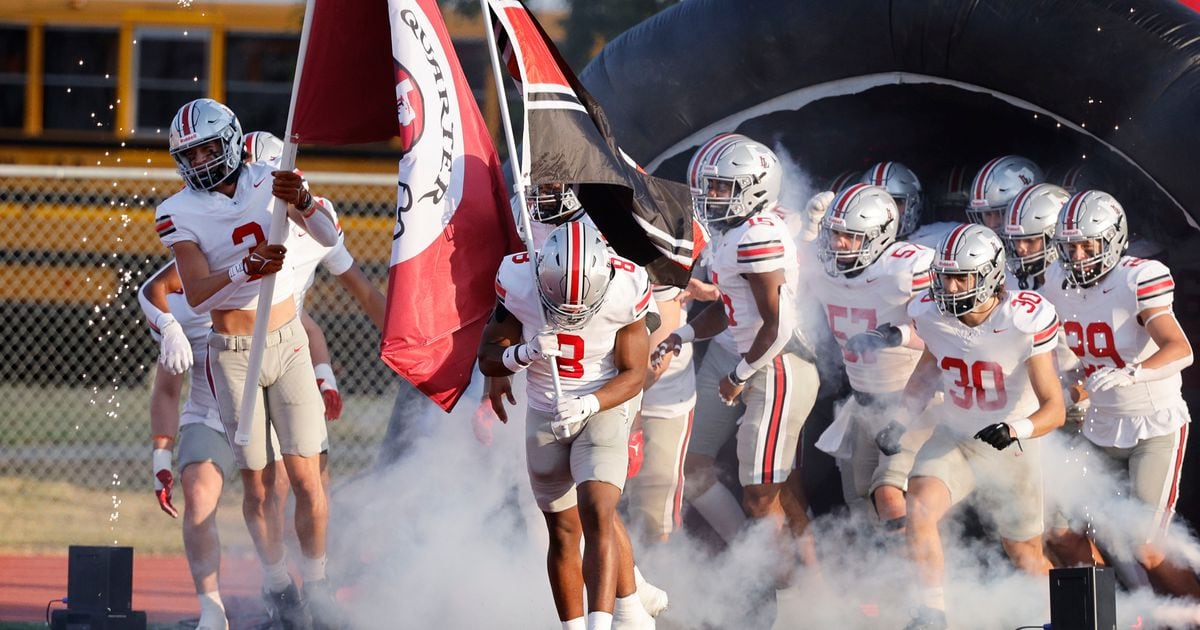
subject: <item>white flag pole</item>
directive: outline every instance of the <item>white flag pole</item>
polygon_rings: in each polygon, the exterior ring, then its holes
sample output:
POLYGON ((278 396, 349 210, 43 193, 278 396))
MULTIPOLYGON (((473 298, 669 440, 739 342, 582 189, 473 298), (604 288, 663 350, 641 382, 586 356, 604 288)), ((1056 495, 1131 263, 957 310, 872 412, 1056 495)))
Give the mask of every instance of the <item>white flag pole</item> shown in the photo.
MULTIPOLYGON (((492 63, 494 79, 502 114, 502 121, 508 148, 509 160, 513 173, 514 191, 518 201, 519 214, 522 227, 522 237, 531 262, 530 269, 533 283, 536 287, 538 280, 536 270, 536 252, 530 225, 531 221, 526 201, 524 184, 529 182, 528 172, 520 163, 516 147, 499 55, 488 0, 480 0, 483 19, 485 26, 492 63)), ((552 379, 556 400, 562 396, 560 375, 555 357, 550 357, 552 379)), ((537 309, 543 316, 541 327, 545 327, 544 311, 537 309)), ((528 137, 527 123, 524 134, 528 137)))
MULTIPOLYGON (((276 276, 272 273, 261 280, 252 340, 234 443, 244 446, 250 443, 251 430, 256 404, 266 337, 273 300, 276 276)), ((308 43, 315 0, 307 0, 291 97, 284 140, 285 144, 278 170, 289 171, 294 169, 297 147, 292 131, 297 97, 308 43)), ((268 243, 281 245, 286 239, 288 232, 287 203, 278 198, 273 198, 272 214, 268 237, 268 243)))

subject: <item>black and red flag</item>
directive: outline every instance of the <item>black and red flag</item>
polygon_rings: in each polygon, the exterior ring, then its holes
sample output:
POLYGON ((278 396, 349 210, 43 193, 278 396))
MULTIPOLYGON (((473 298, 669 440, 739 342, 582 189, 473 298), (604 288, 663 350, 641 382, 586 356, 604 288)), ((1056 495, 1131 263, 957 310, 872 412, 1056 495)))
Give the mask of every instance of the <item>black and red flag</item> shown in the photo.
POLYGON ((546 183, 572 183, 578 185, 577 194, 585 210, 618 254, 646 267, 655 283, 685 286, 693 260, 704 244, 703 232, 694 219, 690 191, 686 185, 650 176, 620 149, 612 134, 604 111, 583 86, 528 8, 519 0, 487 0, 502 60, 523 98, 524 114, 521 163, 524 186, 546 183))

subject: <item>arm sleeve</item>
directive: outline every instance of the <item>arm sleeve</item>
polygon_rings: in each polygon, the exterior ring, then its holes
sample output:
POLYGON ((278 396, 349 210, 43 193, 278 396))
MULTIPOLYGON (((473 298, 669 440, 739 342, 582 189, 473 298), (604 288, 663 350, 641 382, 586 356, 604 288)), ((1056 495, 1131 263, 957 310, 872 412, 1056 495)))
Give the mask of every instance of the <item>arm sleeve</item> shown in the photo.
POLYGON ((159 319, 165 312, 161 310, 150 301, 145 293, 146 288, 170 266, 170 262, 153 274, 140 286, 137 292, 138 300, 139 304, 148 324, 152 331, 152 335, 160 333, 159 319))
POLYGON ((338 243, 326 253, 321 262, 325 269, 335 276, 340 276, 349 270, 354 264, 355 260, 346 247, 344 241, 344 237, 339 235, 338 243))
POLYGON ((317 242, 326 247, 331 247, 337 245, 342 232, 333 203, 324 198, 313 196, 313 206, 303 218, 304 226, 306 230, 317 242))

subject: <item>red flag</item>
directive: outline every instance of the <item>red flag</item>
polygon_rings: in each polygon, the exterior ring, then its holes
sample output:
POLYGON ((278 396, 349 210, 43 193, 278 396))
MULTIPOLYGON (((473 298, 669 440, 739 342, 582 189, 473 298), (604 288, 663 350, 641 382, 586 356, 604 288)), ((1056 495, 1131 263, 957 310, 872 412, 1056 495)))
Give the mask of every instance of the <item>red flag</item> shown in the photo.
POLYGON ((519 247, 497 155, 434 0, 316 0, 296 105, 292 134, 299 143, 354 143, 400 137, 404 153, 400 159, 396 215, 381 356, 386 363, 447 411, 453 407, 469 383, 482 330, 494 304, 494 276, 503 256, 519 247))

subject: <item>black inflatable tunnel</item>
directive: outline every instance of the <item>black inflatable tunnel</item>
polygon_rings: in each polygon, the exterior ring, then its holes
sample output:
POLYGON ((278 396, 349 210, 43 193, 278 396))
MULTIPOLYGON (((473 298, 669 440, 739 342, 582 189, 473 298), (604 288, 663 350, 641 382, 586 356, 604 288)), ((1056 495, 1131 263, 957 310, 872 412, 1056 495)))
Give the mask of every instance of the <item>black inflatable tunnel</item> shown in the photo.
MULTIPOLYGON (((1122 200, 1134 231, 1164 246, 1180 286, 1175 307, 1194 341, 1200 338, 1199 248, 1181 246, 1200 237, 1200 175, 1197 171, 1200 105, 1200 14, 1172 0, 685 0, 613 40, 582 73, 583 82, 605 107, 623 149, 656 174, 681 181, 693 149, 716 133, 736 131, 785 149, 821 186, 839 172, 888 159, 908 163, 932 190, 942 173, 959 164, 972 173, 988 158, 1008 153, 1024 154, 1051 171, 1082 162, 1103 173, 1103 186, 1122 200)), ((1198 457, 1192 456, 1184 484, 1200 484, 1198 457)), ((1184 373, 1195 388, 1200 387, 1200 366, 1184 373)), ((1191 499, 1189 520, 1197 525, 1200 500, 1191 499)))

